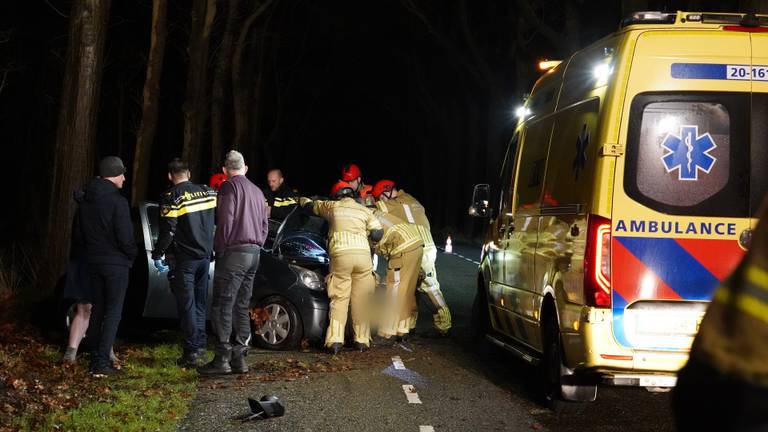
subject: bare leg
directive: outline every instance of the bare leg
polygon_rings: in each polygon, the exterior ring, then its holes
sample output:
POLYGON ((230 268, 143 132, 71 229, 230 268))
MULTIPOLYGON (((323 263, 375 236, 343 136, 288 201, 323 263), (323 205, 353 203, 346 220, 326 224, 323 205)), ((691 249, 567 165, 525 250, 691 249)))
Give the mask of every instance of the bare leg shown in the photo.
POLYGON ((68 343, 68 347, 73 348, 76 350, 84 337, 89 325, 91 313, 92 305, 89 303, 85 304, 77 304, 77 312, 71 324, 68 343))

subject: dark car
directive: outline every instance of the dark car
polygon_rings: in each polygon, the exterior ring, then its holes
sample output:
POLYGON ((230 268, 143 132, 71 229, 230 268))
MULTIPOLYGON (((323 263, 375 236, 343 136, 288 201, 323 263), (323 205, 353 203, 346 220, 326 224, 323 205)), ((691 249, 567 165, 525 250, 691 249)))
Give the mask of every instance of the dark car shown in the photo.
MULTIPOLYGON (((295 348, 306 338, 311 344, 322 341, 327 324, 329 301, 326 291, 325 278, 328 272, 329 259, 326 249, 327 224, 323 219, 305 212, 297 207, 284 221, 271 220, 268 238, 261 252, 259 269, 254 284, 251 306, 263 320, 263 324, 254 331, 254 343, 263 348, 279 350, 295 348)), ((169 319, 177 317, 175 298, 170 290, 167 273, 161 273, 154 267, 151 253, 159 234, 159 212, 157 203, 147 202, 139 205, 137 209, 135 229, 138 243, 144 252, 138 256, 131 271, 131 283, 126 299, 124 314, 128 320, 133 317, 169 319)), ((75 313, 72 302, 64 303, 67 325, 75 313)), ((216 261, 210 265, 210 277, 212 281, 216 261)), ((209 286, 209 300, 212 289, 212 283, 209 286)))

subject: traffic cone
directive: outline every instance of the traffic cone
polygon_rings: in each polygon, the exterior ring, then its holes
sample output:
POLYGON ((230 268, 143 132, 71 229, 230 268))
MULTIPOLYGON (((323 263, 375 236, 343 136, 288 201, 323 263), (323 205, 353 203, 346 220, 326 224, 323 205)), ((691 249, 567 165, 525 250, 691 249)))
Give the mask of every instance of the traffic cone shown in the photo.
POLYGON ((444 251, 446 253, 452 253, 452 240, 450 235, 449 235, 446 240, 444 251))

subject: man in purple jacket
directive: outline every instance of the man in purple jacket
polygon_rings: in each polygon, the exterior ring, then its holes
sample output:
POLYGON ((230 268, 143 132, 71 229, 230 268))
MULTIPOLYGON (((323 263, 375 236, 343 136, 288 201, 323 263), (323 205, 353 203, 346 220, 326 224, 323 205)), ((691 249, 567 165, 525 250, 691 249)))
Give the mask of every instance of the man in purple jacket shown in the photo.
POLYGON ((218 203, 216 211, 217 226, 214 238, 214 248, 216 255, 216 267, 210 317, 216 342, 214 359, 197 370, 204 375, 217 375, 233 373, 248 373, 248 367, 245 360, 251 335, 249 309, 254 279, 258 268, 260 251, 267 234, 268 226, 266 202, 262 191, 245 177, 248 168, 241 153, 233 150, 227 153, 223 169, 228 178, 222 185, 218 193, 218 203), (231 343, 231 339, 234 328, 234 337, 231 343))

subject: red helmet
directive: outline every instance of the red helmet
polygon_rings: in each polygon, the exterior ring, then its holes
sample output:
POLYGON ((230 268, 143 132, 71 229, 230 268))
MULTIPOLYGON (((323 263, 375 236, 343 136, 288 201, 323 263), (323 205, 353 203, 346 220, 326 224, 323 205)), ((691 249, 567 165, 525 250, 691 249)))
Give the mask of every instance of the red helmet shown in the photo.
POLYGON ((389 192, 395 189, 395 184, 393 181, 384 179, 377 182, 373 188, 373 193, 374 198, 378 199, 382 193, 389 192))
POLYGON ((211 176, 209 182, 209 186, 217 190, 221 187, 222 183, 227 180, 227 176, 225 174, 221 173, 216 173, 211 176))
POLYGON ((331 197, 338 199, 348 196, 353 196, 355 192, 351 185, 344 181, 339 181, 333 185, 330 192, 331 197))
POLYGON ((342 175, 341 180, 347 182, 355 180, 361 176, 361 172, 358 166, 354 164, 347 164, 342 169, 342 175))

